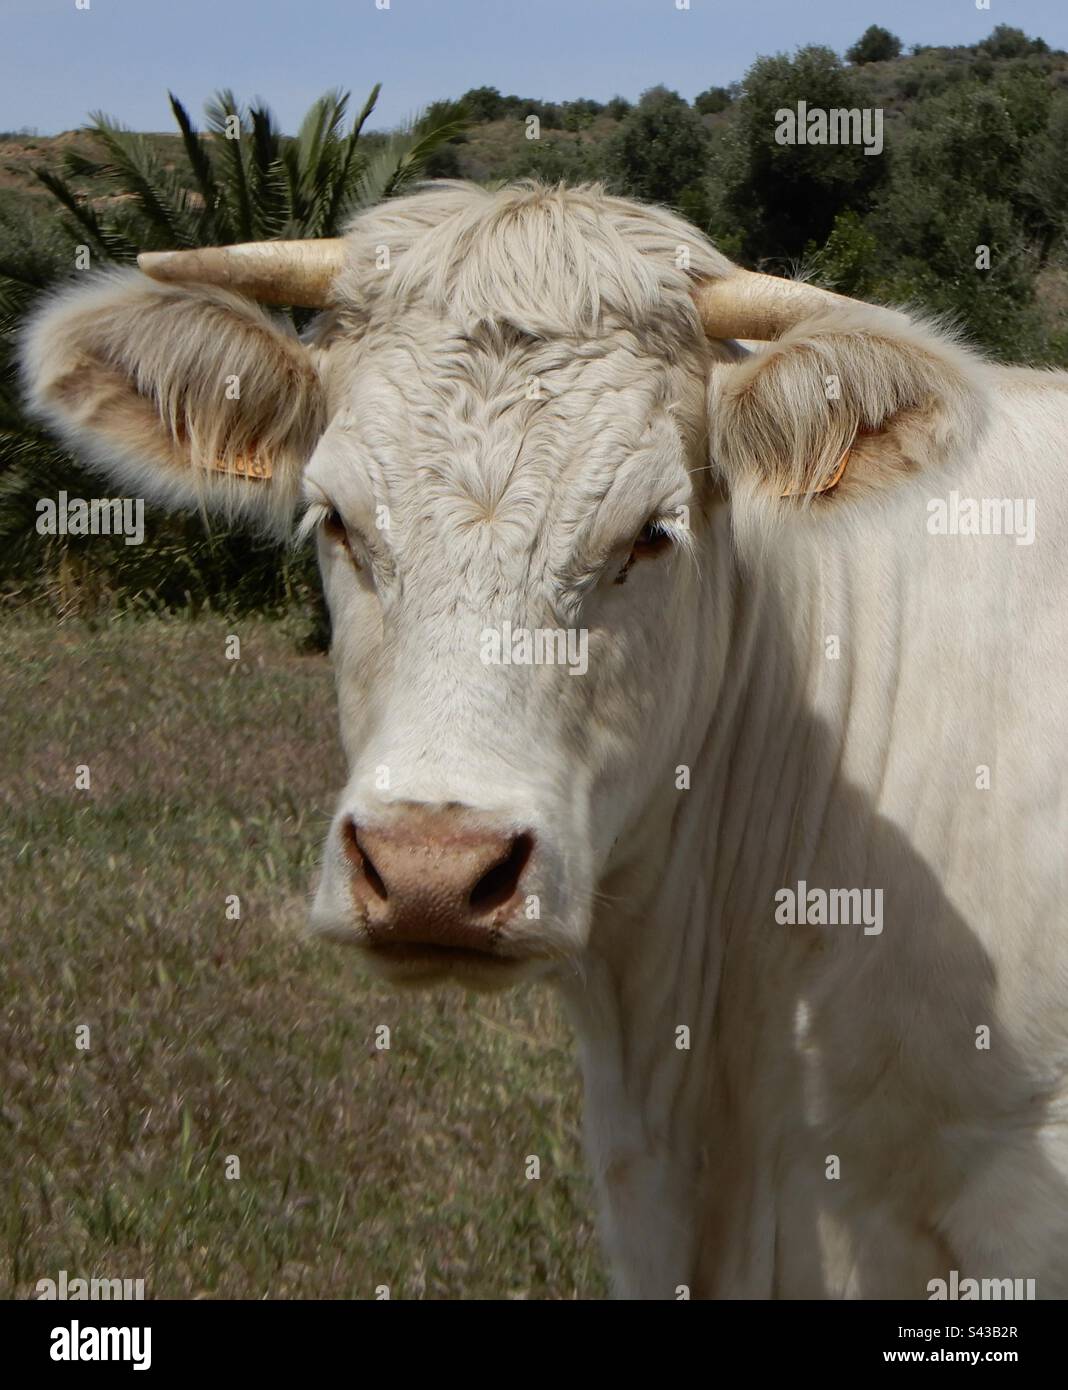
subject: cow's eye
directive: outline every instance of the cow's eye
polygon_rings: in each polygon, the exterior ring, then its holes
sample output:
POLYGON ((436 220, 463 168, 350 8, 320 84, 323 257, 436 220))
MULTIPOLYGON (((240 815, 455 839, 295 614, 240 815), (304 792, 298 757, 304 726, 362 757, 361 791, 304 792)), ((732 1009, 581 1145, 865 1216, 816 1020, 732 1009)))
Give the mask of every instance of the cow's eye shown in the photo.
POLYGON ((361 568, 351 545, 347 529, 339 511, 335 508, 330 508, 323 519, 322 525, 324 534, 332 541, 343 546, 348 553, 353 563, 357 568, 361 568))
POLYGON ((636 537, 629 555, 616 578, 615 583, 624 583, 633 564, 637 561, 655 556, 672 546, 672 537, 666 528, 656 519, 650 519, 636 537))
POLYGON ((660 553, 671 545, 671 537, 658 520, 650 520, 644 526, 635 541, 630 557, 631 561, 660 553))

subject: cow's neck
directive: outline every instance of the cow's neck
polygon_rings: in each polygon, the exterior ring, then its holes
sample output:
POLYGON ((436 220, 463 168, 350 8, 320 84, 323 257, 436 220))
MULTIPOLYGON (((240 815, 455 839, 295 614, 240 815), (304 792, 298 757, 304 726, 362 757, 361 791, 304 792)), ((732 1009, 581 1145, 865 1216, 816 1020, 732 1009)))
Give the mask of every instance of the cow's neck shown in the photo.
MULTIPOLYGON (((829 949, 864 959, 864 926, 840 926, 837 937, 775 923, 776 891, 799 883, 864 887, 864 865, 879 798, 864 796, 843 770, 855 762, 876 767, 889 729, 868 709, 862 749, 846 695, 853 685, 851 665, 867 657, 851 617, 848 577, 814 547, 810 566, 774 567, 737 584, 723 684, 692 724, 678 760, 694 765, 688 791, 667 790, 602 888, 607 903, 594 928, 583 984, 566 989, 582 1048, 587 1101, 587 1143, 602 1199, 604 1236, 625 1294, 670 1296, 683 1284, 696 1293, 764 1297, 778 1293, 784 1260, 794 1288, 816 1293, 822 1276, 814 1236, 799 1230, 794 1248, 776 1251, 784 1235, 776 1148, 783 1136, 804 1133, 804 1078, 798 1058, 806 975, 815 954, 829 949)), ((879 641, 886 643, 894 616, 883 613, 879 641)))

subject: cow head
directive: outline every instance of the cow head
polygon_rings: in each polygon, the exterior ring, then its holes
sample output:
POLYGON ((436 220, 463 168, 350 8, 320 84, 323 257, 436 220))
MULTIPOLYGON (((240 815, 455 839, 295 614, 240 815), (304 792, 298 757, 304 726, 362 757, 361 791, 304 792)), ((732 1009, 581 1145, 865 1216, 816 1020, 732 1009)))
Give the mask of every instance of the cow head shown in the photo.
POLYGON ((487 986, 579 959, 611 869, 632 863, 638 883, 661 862, 685 769, 695 763, 721 680, 739 584, 730 531, 744 517, 782 518, 834 483, 839 495, 879 488, 917 456, 918 440, 951 435, 952 361, 932 362, 897 315, 737 270, 681 219, 588 189, 513 188, 495 192, 448 184, 365 213, 344 240, 146 257, 149 272, 109 274, 49 302, 30 327, 25 355, 29 399, 51 424, 124 485, 173 506, 201 506, 316 539, 329 606, 347 778, 327 840, 312 920, 321 931, 358 943, 390 978, 427 979, 449 973, 487 986), (267 315, 252 298, 325 309, 303 340, 267 315), (778 339, 769 353, 748 357, 734 339, 778 339))

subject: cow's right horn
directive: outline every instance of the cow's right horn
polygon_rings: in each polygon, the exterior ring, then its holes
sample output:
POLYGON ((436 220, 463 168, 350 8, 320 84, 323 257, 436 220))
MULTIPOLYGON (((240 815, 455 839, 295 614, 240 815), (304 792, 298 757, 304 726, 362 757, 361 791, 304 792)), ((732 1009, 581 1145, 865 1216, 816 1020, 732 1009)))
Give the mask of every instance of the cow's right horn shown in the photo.
POLYGON ((143 253, 137 257, 140 269, 154 279, 168 283, 205 284, 220 286, 269 304, 324 308, 330 304, 332 283, 344 264, 346 243, 340 238, 288 241, 270 241, 178 251, 143 253))
POLYGON ((719 339, 775 340, 804 318, 827 308, 855 308, 855 301, 803 282, 738 269, 725 277, 701 281, 694 289, 693 296, 707 337, 719 339))

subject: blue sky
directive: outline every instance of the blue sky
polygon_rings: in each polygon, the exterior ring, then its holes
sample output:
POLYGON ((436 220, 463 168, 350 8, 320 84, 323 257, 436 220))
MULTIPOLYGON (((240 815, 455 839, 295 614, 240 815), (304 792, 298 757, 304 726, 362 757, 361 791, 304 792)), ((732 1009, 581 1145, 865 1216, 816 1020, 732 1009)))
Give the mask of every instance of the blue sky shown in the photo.
POLYGON ((690 10, 677 10, 675 0, 390 0, 388 9, 377 9, 375 0, 88 0, 89 10, 78 10, 75 0, 0 0, 0 130, 33 127, 48 134, 80 125, 90 110, 100 109, 140 130, 171 129, 165 93, 172 88, 198 117, 205 99, 219 86, 231 86, 241 99, 264 96, 289 131, 312 100, 329 86, 352 89, 360 101, 376 79, 384 88, 372 127, 389 127, 436 97, 455 96, 477 84, 544 99, 633 97, 661 81, 691 97, 704 88, 740 78, 755 56, 819 42, 842 51, 871 23, 883 23, 907 43, 974 43, 999 23, 1013 24, 1068 50, 1068 0, 990 0, 990 10, 976 10, 975 0, 690 0, 690 10))

